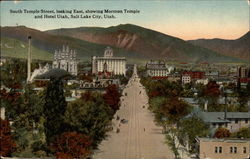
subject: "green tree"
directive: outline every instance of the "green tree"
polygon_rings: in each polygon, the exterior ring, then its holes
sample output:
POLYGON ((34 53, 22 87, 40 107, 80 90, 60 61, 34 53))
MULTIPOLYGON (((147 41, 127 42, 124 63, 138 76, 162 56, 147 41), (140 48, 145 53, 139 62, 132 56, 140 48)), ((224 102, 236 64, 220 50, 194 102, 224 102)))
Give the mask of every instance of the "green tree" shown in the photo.
POLYGON ((237 100, 239 104, 238 111, 242 112, 246 112, 248 111, 247 102, 249 101, 250 97, 250 82, 248 83, 246 88, 242 88, 239 90, 238 91, 238 96, 237 100))
POLYGON ((208 102, 208 106, 213 107, 208 109, 214 110, 212 109, 215 108, 216 108, 218 104, 218 101, 217 103, 220 94, 221 94, 219 87, 219 85, 215 82, 217 81, 209 81, 209 82, 203 89, 199 94, 199 101, 201 105, 204 105, 205 102, 208 102))
POLYGON ((13 60, 9 60, 2 66, 0 79, 1 83, 1 85, 3 85, 11 89, 10 91, 13 91, 17 89, 21 89, 23 85, 22 83, 26 80, 26 65, 25 61, 23 61, 19 59, 11 59, 13 60))
POLYGON ((242 128, 237 132, 232 134, 232 137, 243 138, 248 139, 246 138, 250 138, 250 128, 244 127, 242 128))
POLYGON ((209 125, 206 123, 201 119, 195 115, 193 115, 187 118, 182 119, 179 125, 180 125, 180 133, 183 134, 179 136, 184 136, 184 138, 179 138, 180 141, 184 139, 187 139, 188 144, 192 151, 195 152, 196 149, 195 148, 196 141, 195 140, 196 137, 207 137, 205 136, 209 135, 209 125), (186 137, 188 138, 185 138, 186 137))
POLYGON ((179 120, 189 114, 191 110, 191 106, 184 102, 185 101, 180 100, 176 97, 174 97, 172 98, 167 99, 165 103, 164 102, 161 108, 160 107, 162 114, 163 112, 164 117, 172 124, 176 124, 178 125, 179 120))
POLYGON ((45 122, 44 124, 46 139, 47 145, 48 145, 53 142, 54 139, 56 135, 59 135, 65 131, 66 125, 65 127, 64 116, 67 104, 65 100, 62 80, 59 78, 51 78, 47 88, 45 100, 44 109, 45 122))
POLYGON ((92 140, 93 141, 93 145, 95 148, 99 142, 106 137, 106 132, 110 130, 110 125, 112 117, 112 112, 111 108, 104 103, 102 98, 101 95, 96 95, 95 100, 96 101, 85 101, 81 99, 77 100, 68 104, 67 110, 65 114, 65 119, 67 123, 68 124, 72 127, 71 130, 74 131, 79 132, 79 133, 88 135, 92 140))
POLYGON ((163 116, 166 120, 166 127, 168 127, 166 136, 167 142, 170 146, 174 153, 175 157, 175 158, 179 158, 178 149, 180 142, 181 141, 177 140, 183 138, 183 134, 180 133, 180 129, 181 129, 180 125, 180 121, 183 117, 187 116, 190 112, 191 108, 188 104, 178 99, 178 97, 174 97, 167 99, 160 108, 161 113, 162 111, 163 116), (176 143, 177 141, 177 145, 176 143))
POLYGON ((163 126, 164 130, 165 132, 166 130, 166 125, 167 127, 166 118, 161 110, 162 105, 166 102, 166 98, 161 96, 158 97, 150 98, 149 103, 149 109, 154 113, 154 117, 157 124, 163 126))
POLYGON ((34 88, 32 85, 28 84, 24 87, 24 91, 22 95, 21 94, 22 101, 16 109, 13 109, 16 111, 16 115, 14 119, 14 127, 16 128, 20 128, 24 127, 28 130, 32 130, 34 126, 38 123, 40 119, 43 115, 43 111, 44 99, 43 94, 39 94, 32 89, 34 88))

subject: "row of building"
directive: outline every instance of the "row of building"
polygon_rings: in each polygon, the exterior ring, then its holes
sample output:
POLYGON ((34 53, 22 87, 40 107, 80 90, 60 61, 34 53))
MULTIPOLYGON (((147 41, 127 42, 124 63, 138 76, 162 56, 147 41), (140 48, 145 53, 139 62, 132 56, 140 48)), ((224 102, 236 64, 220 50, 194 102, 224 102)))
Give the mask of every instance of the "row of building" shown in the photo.
MULTIPOLYGON (((194 82, 198 83, 207 84, 210 79, 213 79, 217 81, 226 82, 238 82, 245 83, 250 82, 250 67, 239 67, 237 71, 237 75, 233 77, 224 76, 220 75, 218 71, 184 71, 177 73, 173 72, 174 68, 172 66, 168 66, 163 60, 151 60, 146 63, 146 75, 153 78, 158 79, 166 78, 170 80, 180 80, 184 84, 194 82)), ((118 57, 114 56, 114 52, 112 48, 108 47, 104 51, 104 56, 93 56, 91 60, 91 73, 95 75, 102 73, 108 73, 114 75, 126 75, 126 57, 118 57)), ((77 64, 78 64, 76 56, 76 51, 71 49, 67 46, 63 46, 62 50, 56 50, 54 54, 54 60, 51 68, 57 68, 65 70, 73 75, 77 75, 78 71, 77 64)))
MULTIPOLYGON (((109 47, 107 47, 104 51, 104 56, 93 56, 92 59, 92 74, 96 74, 96 75, 100 72, 107 72, 111 73, 115 75, 125 75, 126 73, 126 58, 124 57, 114 57, 113 54, 113 49, 109 47)), ((64 44, 62 50, 56 50, 54 54, 54 58, 52 66, 53 69, 57 68, 62 69, 68 72, 73 75, 77 75, 78 71, 77 64, 76 51, 71 49, 67 46, 65 48, 64 44)))

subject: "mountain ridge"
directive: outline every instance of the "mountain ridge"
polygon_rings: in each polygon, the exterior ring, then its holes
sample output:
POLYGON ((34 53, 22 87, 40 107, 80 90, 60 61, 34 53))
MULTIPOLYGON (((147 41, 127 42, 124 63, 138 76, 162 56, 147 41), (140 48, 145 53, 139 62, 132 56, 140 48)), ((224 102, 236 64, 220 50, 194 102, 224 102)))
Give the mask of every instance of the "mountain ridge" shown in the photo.
POLYGON ((27 38, 30 34, 32 37, 32 44, 37 48, 53 54, 55 50, 61 48, 63 44, 68 44, 70 48, 76 49, 79 54, 79 58, 84 59, 88 59, 92 56, 102 56, 105 47, 110 46, 114 48, 115 52, 115 56, 124 56, 129 59, 138 60, 161 59, 178 61, 197 62, 210 62, 233 61, 240 61, 239 59, 221 55, 213 51, 197 46, 178 38, 158 32, 153 30, 130 24, 121 24, 121 25, 104 28, 100 27, 88 27, 66 28, 55 29, 53 30, 41 31, 23 26, 13 27, 1 27, 1 37, 12 38, 27 42, 27 38))
POLYGON ((153 30, 130 24, 119 24, 121 25, 103 28, 99 27, 88 27, 68 28, 64 28, 51 30, 47 30, 46 32, 54 35, 62 35, 71 37, 87 41, 94 43, 108 45, 139 53, 144 55, 144 57, 151 58, 165 58, 169 59, 176 60, 184 59, 188 61, 219 61, 224 58, 220 55, 210 50, 195 46, 179 38, 164 34, 153 30), (151 55, 154 54, 154 56, 151 55))
POLYGON ((219 53, 223 55, 234 57, 238 57, 238 58, 250 60, 250 31, 249 31, 237 39, 222 39, 218 38, 208 39, 203 39, 191 40, 187 41, 197 46, 203 47, 214 51, 219 53))

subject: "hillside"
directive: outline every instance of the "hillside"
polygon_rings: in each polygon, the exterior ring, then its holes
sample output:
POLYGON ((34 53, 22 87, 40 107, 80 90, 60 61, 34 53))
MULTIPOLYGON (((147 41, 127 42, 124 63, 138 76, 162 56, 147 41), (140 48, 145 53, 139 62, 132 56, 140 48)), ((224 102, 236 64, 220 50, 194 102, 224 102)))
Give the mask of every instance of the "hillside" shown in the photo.
MULTIPOLYGON (((18 58, 27 58, 28 44, 29 43, 25 42, 15 39, 11 38, 7 38, 3 37, 1 39, 1 56, 4 56, 18 58)), ((48 52, 37 48, 33 46, 31 48, 32 53, 32 57, 33 59, 46 60, 52 60, 52 54, 48 52)))
POLYGON ((129 24, 121 25, 105 28, 95 27, 85 27, 65 29, 50 30, 44 32, 23 26, 13 27, 1 27, 1 40, 3 47, 1 47, 2 56, 25 57, 25 48, 16 48, 14 52, 9 48, 4 48, 6 41, 8 41, 13 44, 15 39, 21 45, 27 45, 27 38, 30 34, 32 38, 32 45, 37 51, 33 51, 34 57, 48 59, 52 60, 53 54, 56 49, 62 48, 62 45, 69 45, 71 49, 76 49, 77 53, 78 59, 83 60, 90 60, 90 56, 103 56, 103 51, 108 45, 113 47, 115 56, 125 56, 128 60, 128 62, 136 63, 151 59, 162 59, 178 61, 195 62, 238 62, 238 59, 225 56, 212 51, 189 43, 183 40, 148 29, 129 24))
POLYGON ((210 49, 223 55, 235 57, 243 59, 247 59, 250 60, 250 31, 246 33, 246 34, 239 38, 234 40, 215 39, 204 39, 192 40, 188 41, 195 45, 210 49))
POLYGON ((146 59, 162 59, 182 61, 195 62, 199 62, 206 61, 210 62, 227 61, 238 61, 237 59, 224 56, 219 54, 215 52, 189 43, 181 39, 177 38, 148 29, 139 26, 128 24, 123 25, 113 26, 107 28, 93 27, 65 28, 45 31, 48 33, 55 35, 61 35, 70 37, 86 41, 93 43, 107 45, 124 49, 128 51, 134 52, 136 56, 141 56, 146 59))
MULTIPOLYGON (((22 53, 27 51, 23 51, 24 48, 18 48, 15 49, 15 53, 11 51, 12 50, 4 47, 6 42, 15 44, 14 43, 10 41, 17 40, 21 45, 22 43, 26 45, 28 41, 27 37, 31 34, 32 40, 32 46, 36 48, 39 50, 44 52, 44 57, 49 57, 51 61, 53 56, 53 54, 56 49, 61 49, 63 44, 64 45, 69 45, 70 48, 75 49, 76 49, 77 53, 77 56, 80 60, 85 59, 83 60, 90 59, 91 56, 96 55, 103 55, 103 50, 108 46, 104 45, 97 44, 91 43, 86 41, 73 38, 70 37, 53 35, 23 26, 20 26, 16 27, 1 27, 1 37, 3 45, 3 47, 1 47, 2 55, 7 56, 26 57, 26 55, 22 53)), ((115 52, 119 52, 118 53, 119 56, 128 55, 127 51, 120 49, 114 48, 115 52)), ((39 54, 42 52, 33 52, 34 56, 39 56, 35 54, 39 54)), ((19 45, 16 45, 16 47, 19 47, 19 45)), ((8 48, 8 43, 7 46, 8 48)))

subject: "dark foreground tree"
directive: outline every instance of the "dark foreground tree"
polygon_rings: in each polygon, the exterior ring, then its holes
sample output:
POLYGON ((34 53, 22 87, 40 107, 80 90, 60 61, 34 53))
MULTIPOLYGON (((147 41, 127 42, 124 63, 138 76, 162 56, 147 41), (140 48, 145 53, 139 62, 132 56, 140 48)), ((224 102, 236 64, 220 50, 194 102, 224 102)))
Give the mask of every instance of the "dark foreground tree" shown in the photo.
POLYGON ((0 133, 1 137, 0 135, 1 140, 0 145, 0 156, 8 157, 12 155, 11 154, 15 149, 16 145, 12 138, 10 124, 9 126, 9 121, 7 120, 2 120, 0 117, 0 133))
POLYGON ((59 159, 80 159, 85 158, 90 155, 91 150, 90 149, 92 143, 91 142, 89 138, 84 135, 74 132, 66 132, 56 138, 51 147, 54 152, 55 150, 56 154, 56 158, 59 159))
POLYGON ((65 131, 64 116, 67 104, 65 100, 62 80, 53 78, 52 80, 51 78, 49 85, 48 85, 45 99, 44 112, 45 119, 46 119, 44 124, 46 139, 46 141, 48 145, 53 141, 55 136, 58 135, 59 135, 65 131))

